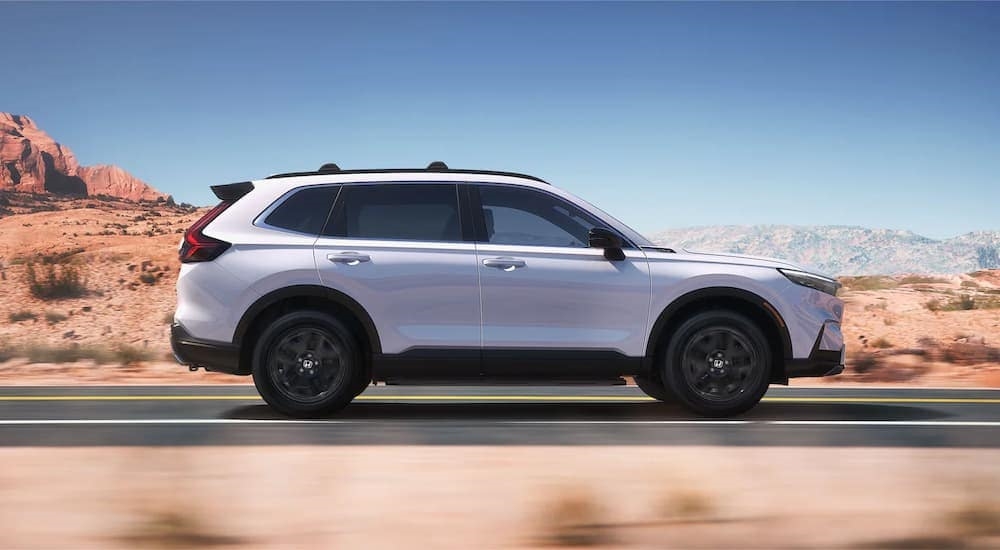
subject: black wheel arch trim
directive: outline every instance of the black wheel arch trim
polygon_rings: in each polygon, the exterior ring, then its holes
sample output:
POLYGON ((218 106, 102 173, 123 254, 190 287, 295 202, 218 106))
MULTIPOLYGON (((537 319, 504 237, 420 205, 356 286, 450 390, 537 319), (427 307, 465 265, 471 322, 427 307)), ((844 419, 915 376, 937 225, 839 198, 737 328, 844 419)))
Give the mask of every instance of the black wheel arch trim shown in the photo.
POLYGON ((358 320, 365 332, 371 349, 366 351, 377 354, 382 352, 380 339, 375 325, 367 311, 356 301, 347 295, 334 289, 318 285, 294 285, 276 290, 266 294, 253 303, 242 316, 237 326, 233 340, 235 346, 242 347, 243 340, 250 328, 261 313, 271 306, 287 299, 300 298, 318 298, 331 301, 343 307, 352 313, 358 320))
POLYGON ((787 326, 784 320, 774 307, 762 297, 754 293, 743 289, 732 287, 707 287, 692 291, 677 298, 664 308, 653 325, 647 341, 645 358, 651 368, 655 355, 662 341, 663 331, 683 308, 698 301, 717 299, 737 299, 757 308, 765 315, 774 321, 782 346, 783 358, 788 361, 793 355, 791 341, 787 326))

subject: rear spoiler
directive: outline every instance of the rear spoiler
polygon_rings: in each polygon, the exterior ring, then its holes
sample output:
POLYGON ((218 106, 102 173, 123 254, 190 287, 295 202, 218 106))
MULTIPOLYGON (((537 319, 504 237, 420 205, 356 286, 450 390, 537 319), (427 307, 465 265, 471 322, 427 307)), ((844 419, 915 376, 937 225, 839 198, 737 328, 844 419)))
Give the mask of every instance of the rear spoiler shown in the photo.
POLYGON ((219 200, 234 202, 254 189, 254 187, 251 181, 242 182, 220 185, 211 186, 211 189, 219 200))

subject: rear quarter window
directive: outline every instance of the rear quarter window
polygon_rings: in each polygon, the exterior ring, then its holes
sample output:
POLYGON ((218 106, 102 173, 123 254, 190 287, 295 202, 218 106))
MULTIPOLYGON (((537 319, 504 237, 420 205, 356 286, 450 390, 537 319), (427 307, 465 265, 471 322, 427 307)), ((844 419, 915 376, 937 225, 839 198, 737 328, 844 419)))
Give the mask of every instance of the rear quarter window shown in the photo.
POLYGON ((275 209, 270 212, 264 220, 265 224, 272 227, 313 235, 319 235, 322 231, 334 202, 340 189, 339 185, 330 186, 310 187, 297 190, 283 200, 275 209))

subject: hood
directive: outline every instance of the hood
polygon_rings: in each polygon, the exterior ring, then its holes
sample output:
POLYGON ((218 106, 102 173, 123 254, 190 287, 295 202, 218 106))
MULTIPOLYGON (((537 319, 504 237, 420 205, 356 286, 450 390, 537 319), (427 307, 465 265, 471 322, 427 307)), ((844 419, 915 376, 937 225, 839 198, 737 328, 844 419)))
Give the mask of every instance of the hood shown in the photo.
POLYGON ((757 256, 716 252, 703 252, 678 249, 676 255, 684 256, 688 261, 700 261, 714 263, 744 265, 761 267, 793 269, 829 277, 816 269, 780 259, 757 256))

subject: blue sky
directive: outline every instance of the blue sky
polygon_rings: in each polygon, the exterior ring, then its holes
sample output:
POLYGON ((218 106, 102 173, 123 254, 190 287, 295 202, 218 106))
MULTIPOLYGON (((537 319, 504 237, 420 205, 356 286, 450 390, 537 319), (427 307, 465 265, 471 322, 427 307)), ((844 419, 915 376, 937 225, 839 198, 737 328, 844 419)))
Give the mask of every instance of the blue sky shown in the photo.
POLYGON ((453 4, 0 4, 6 64, 0 83, 0 110, 30 115, 56 139, 72 148, 83 164, 116 163, 181 201, 203 204, 214 202, 207 186, 337 161, 342 167, 420 166, 439 158, 454 167, 502 169, 532 173, 579 194, 647 234, 669 227, 716 224, 834 224, 909 229, 937 238, 1000 225, 1000 4, 717 3, 453 4))

